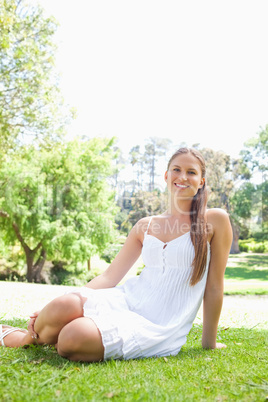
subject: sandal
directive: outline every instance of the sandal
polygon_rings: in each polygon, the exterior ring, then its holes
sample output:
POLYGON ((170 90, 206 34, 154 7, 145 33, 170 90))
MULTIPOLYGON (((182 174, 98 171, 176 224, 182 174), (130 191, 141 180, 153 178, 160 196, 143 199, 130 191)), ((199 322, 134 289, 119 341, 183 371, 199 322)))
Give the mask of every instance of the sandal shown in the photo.
POLYGON ((2 346, 6 347, 5 346, 7 345, 5 345, 3 340, 7 335, 11 334, 11 333, 16 331, 27 332, 27 330, 22 329, 14 327, 8 326, 10 325, 4 325, 7 326, 8 328, 4 333, 3 330, 3 326, 1 323, 0 325, 0 339, 2 346))

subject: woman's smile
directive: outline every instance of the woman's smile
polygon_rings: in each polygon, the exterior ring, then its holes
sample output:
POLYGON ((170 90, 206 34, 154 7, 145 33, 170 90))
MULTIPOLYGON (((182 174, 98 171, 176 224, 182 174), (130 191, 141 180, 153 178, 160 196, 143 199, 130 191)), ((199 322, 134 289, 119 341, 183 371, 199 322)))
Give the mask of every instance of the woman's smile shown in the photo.
POLYGON ((182 184, 176 183, 174 183, 177 188, 184 189, 189 187, 190 186, 182 184))

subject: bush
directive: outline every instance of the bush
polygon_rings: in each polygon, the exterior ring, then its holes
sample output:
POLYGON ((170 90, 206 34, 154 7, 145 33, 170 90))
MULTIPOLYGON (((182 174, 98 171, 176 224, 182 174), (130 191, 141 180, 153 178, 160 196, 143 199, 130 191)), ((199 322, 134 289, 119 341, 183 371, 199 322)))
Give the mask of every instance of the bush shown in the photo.
POLYGON ((101 272, 97 267, 89 271, 85 269, 78 266, 73 267, 73 266, 59 262, 51 268, 50 273, 50 280, 51 284, 56 284, 72 286, 84 286, 88 282, 101 273, 101 272))
POLYGON ((256 244, 252 246, 251 247, 251 251, 255 253, 264 253, 265 251, 265 246, 262 242, 262 244, 256 244))
POLYGON ((268 232, 262 231, 258 232, 254 232, 253 235, 254 239, 258 241, 268 241, 268 232))
POLYGON ((102 252, 101 259, 102 259, 108 263, 111 263, 118 253, 122 247, 122 244, 111 244, 111 245, 107 247, 103 253, 102 252))
POLYGON ((0 272, 0 281, 8 281, 21 282, 26 281, 26 277, 25 275, 21 275, 18 271, 14 269, 6 268, 6 269, 0 272))
POLYGON ((252 238, 248 238, 250 239, 240 240, 239 241, 239 245, 240 251, 244 252, 263 253, 268 252, 268 240, 260 242, 252 238))
POLYGON ((241 252, 248 252, 249 250, 249 245, 244 243, 240 243, 239 241, 239 248, 241 252))

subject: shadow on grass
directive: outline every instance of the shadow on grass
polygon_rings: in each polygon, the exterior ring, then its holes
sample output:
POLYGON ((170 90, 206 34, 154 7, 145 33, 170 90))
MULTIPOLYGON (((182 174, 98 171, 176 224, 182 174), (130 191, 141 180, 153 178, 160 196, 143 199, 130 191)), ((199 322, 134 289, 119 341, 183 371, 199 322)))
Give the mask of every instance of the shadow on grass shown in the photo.
POLYGON ((231 254, 229 258, 232 260, 233 259, 239 260, 252 264, 264 265, 267 266, 268 260, 268 254, 266 253, 257 254, 255 253, 241 253, 237 254, 231 254))
POLYGON ((250 269, 242 266, 234 267, 229 267, 227 266, 225 273, 225 278, 230 279, 240 279, 244 280, 257 279, 263 281, 268 281, 268 270, 250 269))
POLYGON ((261 254, 241 253, 243 254, 230 255, 225 274, 226 279, 239 279, 246 280, 255 279, 263 281, 268 281, 268 254, 261 254), (228 264, 233 264, 236 266, 228 266, 228 264))

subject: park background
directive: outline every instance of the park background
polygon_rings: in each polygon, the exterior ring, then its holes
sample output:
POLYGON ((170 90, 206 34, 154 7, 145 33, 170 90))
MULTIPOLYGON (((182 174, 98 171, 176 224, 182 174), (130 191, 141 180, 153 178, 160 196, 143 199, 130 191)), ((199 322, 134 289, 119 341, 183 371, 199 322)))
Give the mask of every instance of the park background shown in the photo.
MULTIPOLYGON (((169 156, 180 146, 193 146, 203 152, 208 164, 209 207, 223 207, 230 215, 234 236, 231 255, 226 268, 225 295, 251 295, 243 302, 255 305, 259 312, 241 310, 223 320, 220 336, 231 348, 213 357, 197 348, 202 325, 196 322, 182 359, 184 363, 201 358, 203 363, 213 362, 208 375, 218 379, 217 386, 211 387, 199 373, 200 386, 194 383, 181 395, 181 400, 196 396, 200 388, 204 399, 232 397, 249 400, 262 396, 267 389, 263 365, 265 331, 267 327, 267 255, 268 250, 267 227, 267 143, 268 137, 267 114, 267 74, 265 2, 202 2, 118 1, 78 2, 42 0, 40 9, 37 1, 0 0, 0 69, 0 233, 1 318, 12 324, 25 326, 32 300, 39 294, 41 304, 51 297, 49 285, 80 286, 105 269, 121 247, 132 225, 141 217, 160 213, 165 209, 166 193, 163 176, 169 156), (229 366, 218 376, 224 354, 232 361, 238 358, 237 345, 243 347, 244 358, 234 371, 231 383, 229 366), (250 377, 247 372, 248 363, 255 369, 250 377), (25 281, 48 284, 33 285, 25 281), (10 293, 15 304, 9 304, 10 293), (250 350, 253 341, 256 353, 250 350)), ((97 384, 99 399, 135 397, 160 396, 165 400, 157 385, 161 378, 167 379, 173 399, 188 370, 180 379, 174 373, 178 361, 172 358, 167 371, 160 365, 160 377, 153 378, 144 389, 138 387, 132 372, 129 388, 125 389, 116 376, 107 386, 97 384)), ((1 366, 4 378, 11 376, 2 363, 13 358, 13 364, 27 379, 27 371, 34 373, 25 362, 32 359, 37 367, 44 361, 39 348, 31 349, 20 357, 18 351, 4 351, 1 366)), ((65 369, 52 350, 47 350, 49 362, 55 365, 59 378, 67 378, 70 370, 84 371, 84 366, 71 364, 65 369)), ((47 398, 55 397, 67 400, 66 392, 58 380, 48 391, 47 398)), ((106 368, 115 375, 117 369, 125 377, 130 367, 110 364, 106 368)), ((144 265, 139 259, 128 275, 138 275, 144 265)), ((22 396, 35 395, 35 379, 22 396)), ((45 377, 54 378, 54 373, 44 370, 43 381, 47 385, 45 377)), ((1 392, 6 399, 11 387, 4 387, 1 392)), ((138 362, 135 367, 143 376, 143 370, 138 362)), ((12 392, 13 401, 21 398, 12 392)), ((54 296, 60 290, 54 286, 54 296)), ((12 380, 19 382, 17 373, 12 380)), ((104 365, 102 371, 105 379, 106 373, 104 365)), ((80 389, 76 395, 84 395, 80 389)))

